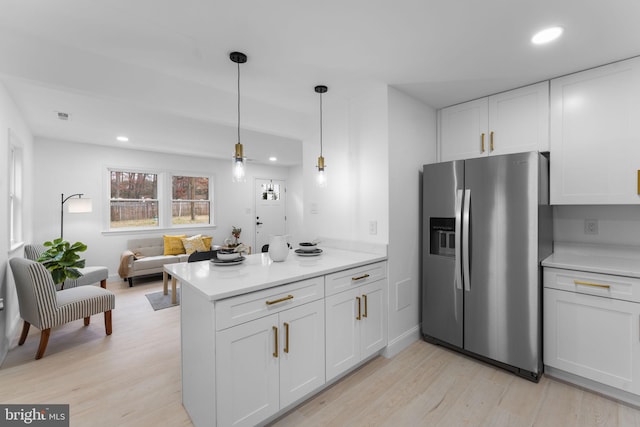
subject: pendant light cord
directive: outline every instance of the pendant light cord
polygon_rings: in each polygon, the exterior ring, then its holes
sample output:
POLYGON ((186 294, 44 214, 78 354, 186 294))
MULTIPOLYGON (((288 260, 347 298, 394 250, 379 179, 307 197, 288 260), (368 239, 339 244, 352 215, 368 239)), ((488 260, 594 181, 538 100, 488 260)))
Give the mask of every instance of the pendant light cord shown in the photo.
POLYGON ((238 95, 237 93, 238 99, 238 143, 240 143, 240 64, 238 61, 237 65, 238 71, 238 95))
POLYGON ((322 103, 322 93, 320 93, 320 155, 322 158, 323 146, 323 128, 322 130, 323 121, 322 112, 323 114, 322 103))

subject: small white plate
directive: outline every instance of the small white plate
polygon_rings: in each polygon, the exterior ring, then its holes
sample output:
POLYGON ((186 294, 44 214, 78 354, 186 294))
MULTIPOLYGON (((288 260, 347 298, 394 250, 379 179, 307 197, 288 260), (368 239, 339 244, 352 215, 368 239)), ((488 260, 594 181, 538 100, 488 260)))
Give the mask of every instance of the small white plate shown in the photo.
POLYGON ((317 248, 312 251, 298 249, 294 251, 297 255, 310 257, 311 256, 318 256, 322 254, 322 249, 317 248))
POLYGON ((240 257, 232 260, 224 260, 216 259, 214 258, 209 261, 212 263, 218 266, 224 266, 237 265, 243 262, 246 258, 243 256, 240 257))

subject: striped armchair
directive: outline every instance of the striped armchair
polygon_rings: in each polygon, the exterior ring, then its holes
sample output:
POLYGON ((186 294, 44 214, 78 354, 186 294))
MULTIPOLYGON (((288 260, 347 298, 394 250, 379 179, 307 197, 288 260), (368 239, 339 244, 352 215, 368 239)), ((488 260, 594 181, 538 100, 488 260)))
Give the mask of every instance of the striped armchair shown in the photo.
MULTIPOLYGON (((103 266, 90 266, 78 269, 83 275, 77 279, 69 279, 65 280, 64 284, 57 284, 56 287, 57 290, 70 288, 92 284, 100 282, 100 286, 106 289, 106 283, 108 276, 108 268, 103 266)), ((27 244, 24 248, 25 257, 30 260, 36 261, 46 249, 48 248, 41 244, 27 244)))
POLYGON ((41 330, 40 342, 35 359, 40 359, 44 355, 52 327, 83 318, 85 327, 90 324, 90 316, 103 312, 105 325, 106 335, 111 335, 112 331, 111 311, 115 306, 115 295, 108 290, 95 286, 83 286, 56 291, 51 274, 43 265, 37 262, 21 258, 12 258, 9 262, 15 281, 18 298, 20 314, 24 322, 22 333, 18 345, 23 345, 26 340, 31 324, 41 330))

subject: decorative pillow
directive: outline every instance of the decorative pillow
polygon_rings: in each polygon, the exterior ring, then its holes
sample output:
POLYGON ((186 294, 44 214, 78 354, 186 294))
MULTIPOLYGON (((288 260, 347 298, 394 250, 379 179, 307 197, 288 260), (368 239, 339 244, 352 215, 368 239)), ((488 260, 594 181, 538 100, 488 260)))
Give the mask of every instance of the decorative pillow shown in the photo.
POLYGON ((200 234, 190 237, 181 239, 183 245, 186 252, 186 254, 190 255, 197 251, 203 252, 208 250, 207 249, 200 234))
POLYGON ((173 236, 169 235, 163 235, 164 243, 164 255, 175 255, 184 254, 185 250, 182 242, 182 238, 188 237, 185 235, 177 235, 173 236))
POLYGON ((211 250, 211 248, 213 237, 211 236, 202 236, 202 240, 204 244, 205 248, 206 252, 207 251, 211 250))

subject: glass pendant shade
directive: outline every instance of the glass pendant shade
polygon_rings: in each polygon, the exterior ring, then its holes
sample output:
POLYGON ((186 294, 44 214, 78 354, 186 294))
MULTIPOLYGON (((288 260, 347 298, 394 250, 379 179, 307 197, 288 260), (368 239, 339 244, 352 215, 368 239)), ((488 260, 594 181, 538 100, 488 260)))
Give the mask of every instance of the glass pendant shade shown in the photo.
POLYGON ((324 162, 324 157, 320 156, 318 159, 317 170, 318 168, 316 179, 317 186, 322 188, 326 187, 327 183, 327 179, 325 171, 324 162))
POLYGON ((243 147, 241 143, 237 143, 235 147, 235 154, 233 158, 233 182, 246 182, 245 165, 246 159, 243 155, 243 147))

